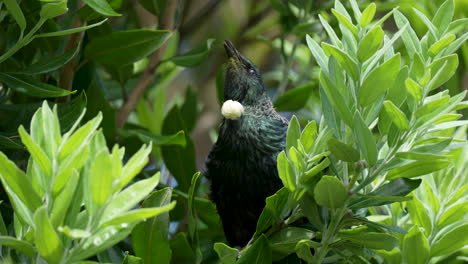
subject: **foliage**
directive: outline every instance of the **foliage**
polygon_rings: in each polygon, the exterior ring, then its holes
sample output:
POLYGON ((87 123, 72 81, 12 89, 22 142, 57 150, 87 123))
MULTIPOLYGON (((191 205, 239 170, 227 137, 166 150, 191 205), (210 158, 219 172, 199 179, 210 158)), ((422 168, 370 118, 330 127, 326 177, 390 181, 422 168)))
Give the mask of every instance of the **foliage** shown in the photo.
POLYGON ((463 1, 327 1, 294 0, 244 1, 154 1, 86 0, 81 1, 5 0, 0 3, 0 122, 0 200, 0 258, 6 263, 201 263, 270 263, 274 261, 320 263, 463 263, 467 258, 466 243, 458 234, 466 233, 467 192, 466 125, 463 114, 468 104, 463 86, 468 58, 466 7, 463 1), (260 66, 265 84, 269 87, 276 109, 291 120, 287 138, 287 148, 278 157, 278 168, 284 187, 268 199, 252 240, 242 250, 225 245, 220 221, 213 203, 209 200, 208 183, 198 171, 211 142, 216 138, 218 103, 222 104, 225 60, 220 44, 222 39, 231 39, 244 55, 260 66))

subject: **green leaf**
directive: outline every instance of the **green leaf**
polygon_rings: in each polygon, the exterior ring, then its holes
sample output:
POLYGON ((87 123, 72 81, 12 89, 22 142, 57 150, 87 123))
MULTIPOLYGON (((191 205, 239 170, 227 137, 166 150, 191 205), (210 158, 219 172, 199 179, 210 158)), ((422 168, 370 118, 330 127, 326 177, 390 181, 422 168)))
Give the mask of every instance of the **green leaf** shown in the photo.
POLYGON ((3 152, 0 152, 0 167, 2 168, 0 171, 0 178, 4 187, 9 194, 13 194, 19 198, 27 207, 33 213, 41 204, 41 199, 35 190, 31 183, 31 181, 22 170, 21 170, 11 161, 7 158, 3 152))
POLYGON ((467 32, 461 36, 451 43, 442 53, 442 55, 449 55, 456 52, 466 41, 468 38, 468 32, 467 32))
POLYGON ((381 249, 389 251, 398 246, 398 240, 394 237, 385 233, 381 233, 369 232, 367 233, 360 233, 356 234, 344 233, 339 233, 339 236, 344 239, 349 240, 352 242, 360 244, 365 246, 371 249, 381 249))
POLYGON ((25 32, 24 31, 26 28, 26 20, 20 7, 17 1, 15 0, 4 0, 3 3, 5 4, 6 8, 8 11, 12 16, 13 17, 20 28, 21 32, 25 32))
POLYGON ((122 264, 142 264, 144 263, 142 259, 138 257, 133 256, 128 254, 126 254, 124 260, 123 258, 122 264))
POLYGON ((313 263, 315 260, 311 252, 311 248, 313 248, 317 247, 316 242, 309 240, 300 240, 296 245, 295 250, 298 257, 304 260, 308 263, 313 263))
POLYGON ((447 230, 436 242, 434 242, 431 248, 431 257, 447 255, 452 253, 461 249, 468 244, 468 236, 464 235, 468 233, 468 223, 463 224, 451 230, 447 230))
POLYGON ((19 92, 30 96, 46 98, 51 97, 60 97, 75 93, 75 91, 70 91, 66 90, 44 83, 40 82, 33 78, 26 75, 15 73, 0 73, 0 82, 2 82, 12 89, 19 92))
POLYGON ((63 233, 68 237, 74 239, 79 239, 86 238, 91 236, 91 234, 89 231, 81 229, 71 229, 70 227, 66 226, 60 226, 58 229, 58 231, 63 233))
POLYGON ((64 220, 67 215, 68 210, 73 199, 76 198, 75 195, 79 180, 79 174, 77 170, 73 168, 71 175, 68 180, 64 188, 56 198, 54 201, 53 206, 51 212, 51 220, 52 226, 56 227, 62 225, 64 220))
POLYGON ((122 188, 128 184, 144 167, 148 162, 149 159, 148 156, 151 152, 152 148, 151 142, 148 146, 144 145, 138 150, 138 152, 133 155, 130 159, 124 166, 122 170, 122 174, 120 178, 119 188, 122 188))
POLYGON ((334 9, 331 9, 332 12, 335 17, 337 18, 341 25, 350 30, 351 34, 352 33, 356 38, 358 34, 358 30, 356 26, 352 24, 352 22, 345 16, 341 14, 341 13, 334 9))
POLYGON ((370 31, 369 31, 359 43, 357 56, 358 56, 359 61, 363 62, 365 61, 374 55, 377 50, 382 46, 384 33, 381 27, 377 26, 370 31))
POLYGON ((298 143, 297 143, 301 133, 300 128, 300 126, 297 118, 295 117, 297 116, 293 116, 290 121, 289 124, 288 131, 287 129, 286 146, 286 150, 288 150, 292 147, 298 147, 298 143))
POLYGON ((312 93, 315 86, 315 82, 310 82, 295 88, 289 90, 277 97, 274 103, 275 110, 280 112, 285 111, 297 111, 304 108, 309 98, 312 93))
POLYGON ((123 214, 116 217, 108 221, 101 224, 102 227, 108 227, 106 226, 125 224, 137 222, 141 221, 148 218, 154 217, 160 214, 167 212, 171 210, 175 207, 176 203, 175 201, 167 205, 155 208, 146 208, 134 210, 123 214))
POLYGON ((426 264, 429 257, 430 249, 429 243, 427 239, 424 234, 417 225, 414 225, 404 237, 402 245, 403 260, 407 263, 422 264, 426 264))
POLYGON ((85 58, 89 60, 95 60, 100 63, 111 65, 123 65, 135 62, 149 55, 161 46, 170 36, 172 32, 165 30, 151 30, 143 29, 141 30, 130 30, 114 32, 103 36, 92 39, 85 49, 85 58))
POLYGON ((378 152, 374 136, 368 127, 364 122, 359 112, 355 112, 353 120, 354 127, 353 132, 358 145, 360 150, 364 155, 367 161, 370 166, 374 165, 377 161, 378 157, 378 152))
POLYGON ((445 155, 439 155, 426 153, 412 152, 397 152, 395 155, 395 157, 403 159, 416 160, 432 160, 447 159, 447 156, 445 155))
POLYGON ((273 251, 279 252, 285 254, 290 254, 294 252, 297 243, 302 240, 309 240, 315 237, 315 233, 309 229, 294 227, 287 227, 277 232, 273 233, 270 237, 270 244, 273 251))
POLYGON ((296 188, 296 176, 293 168, 289 162, 289 161, 284 151, 281 151, 277 158, 277 167, 279 176, 282 181, 284 186, 290 190, 292 193, 296 188))
POLYGON ((350 203, 349 208, 354 209, 370 207, 374 206, 378 206, 386 204, 393 203, 395 199, 391 198, 394 197, 397 199, 402 198, 407 198, 406 195, 410 193, 417 188, 418 188, 421 183, 420 179, 413 180, 404 178, 399 178, 390 181, 364 196, 353 198, 350 203))
POLYGON ((432 24, 437 26, 439 34, 443 34, 448 28, 453 18, 454 12, 454 1, 452 0, 446 0, 442 5, 437 8, 437 11, 432 20, 432 24))
POLYGON ((405 81, 405 85, 406 89, 415 100, 419 102, 422 98, 422 88, 418 83, 413 80, 409 78, 405 81))
POLYGON ((56 70, 67 63, 78 53, 79 49, 78 47, 76 48, 71 50, 61 55, 56 57, 43 59, 40 61, 31 65, 20 71, 21 74, 30 74, 28 75, 39 74, 49 72, 56 70))
MULTIPOLYGON (((299 180, 301 184, 306 184, 310 182, 318 173, 322 171, 330 165, 330 162, 328 158, 326 158, 317 165, 313 167, 302 175, 301 176, 299 180)), ((329 155, 332 152, 327 152, 326 155, 318 155, 321 157, 329 155)))
POLYGON ((319 14, 318 16, 320 21, 328 35, 333 45, 337 46, 341 48, 342 48, 343 44, 342 43, 336 34, 334 30, 329 24, 326 19, 325 19, 319 14))
POLYGON ((58 31, 54 32, 49 32, 35 35, 34 38, 49 37, 53 37, 67 35, 75 33, 84 31, 101 25, 108 20, 106 19, 105 19, 101 21, 90 25, 81 27, 73 28, 65 30, 58 31))
POLYGON ((456 36, 453 34, 449 34, 447 35, 436 42, 429 48, 429 55, 431 56, 435 56, 438 54, 445 48, 455 40, 456 36))
POLYGON ((399 178, 410 178, 425 175, 445 168, 452 163, 446 160, 421 160, 417 161, 411 162, 393 169, 389 171, 386 177, 389 180, 399 178))
POLYGON ((48 206, 44 205, 37 210, 34 215, 35 233, 35 244, 39 253, 47 262, 52 264, 60 262, 64 249, 62 243, 54 229, 51 223, 47 213, 47 207, 48 206))
POLYGON ((407 130, 409 127, 409 122, 404 113, 394 104, 390 101, 384 101, 383 105, 388 115, 394 124, 401 130, 407 130))
POLYGON ((253 237, 257 237, 271 226, 279 221, 282 221, 282 217, 281 217, 285 210, 286 205, 289 196, 289 192, 287 188, 283 187, 274 194, 266 198, 266 204, 257 222, 256 231, 253 237))
POLYGON ((361 106, 366 106, 371 104, 377 100, 381 96, 390 88, 397 76, 400 70, 400 54, 398 53, 390 59, 372 71, 364 80, 358 92, 358 96, 359 102, 361 106))
POLYGON ((432 113, 437 109, 447 104, 447 103, 450 99, 450 95, 446 95, 439 98, 435 97, 426 98, 423 105, 419 108, 417 110, 414 114, 415 117, 418 118, 432 113))
POLYGON ((328 72, 328 57, 324 52, 317 42, 317 41, 308 35, 306 35, 306 40, 308 47, 315 59, 317 63, 320 67, 322 71, 328 72))
POLYGON ((159 172, 150 178, 136 182, 114 196, 105 209, 100 222, 101 224, 114 218, 126 212, 134 207, 152 191, 158 184, 160 175, 159 172))
POLYGON ((366 27, 373 19, 376 11, 376 7, 375 3, 370 3, 363 12, 360 20, 359 23, 361 27, 366 27))
POLYGON ((60 2, 55 2, 49 3, 42 5, 42 7, 40 11, 40 17, 43 19, 49 19, 54 18, 63 14, 67 12, 68 10, 67 5, 67 1, 58 1, 60 2))
POLYGON ((460 201, 454 204, 447 208, 446 209, 440 216, 437 223, 438 226, 446 226, 455 222, 459 220, 460 219, 464 219, 464 215, 468 212, 468 202, 466 201, 460 200, 460 201))
POLYGON ((173 135, 156 135, 146 130, 140 129, 122 129, 119 131, 122 136, 127 137, 136 136, 142 141, 146 143, 152 143, 157 146, 160 145, 178 145, 184 147, 186 143, 185 139, 185 135, 184 131, 180 131, 173 135))
POLYGON ((237 249, 236 248, 232 248, 223 243, 214 243, 214 249, 218 255, 219 258, 222 264, 235 264, 239 253, 237 249))
POLYGON ((317 203, 322 206, 325 206, 332 209, 339 208, 343 207, 348 196, 346 189, 342 182, 337 178, 333 176, 323 176, 320 180, 316 185, 314 191, 314 197, 317 203))
POLYGON ((92 164, 90 172, 90 184, 91 194, 94 202, 99 206, 103 205, 108 200, 112 193, 112 189, 113 177, 111 167, 112 169, 112 161, 110 155, 106 149, 99 151, 92 164))
POLYGON ((212 46, 214 39, 208 39, 205 44, 198 47, 186 53, 179 55, 176 56, 170 59, 173 63, 179 66, 188 67, 193 67, 198 65, 202 63, 208 56, 212 46))
POLYGON ((320 82, 321 86, 327 97, 340 116, 343 121, 349 126, 353 126, 353 117, 344 97, 338 90, 335 85, 334 85, 322 70, 320 73, 320 82))
POLYGON ((315 121, 310 121, 305 127, 302 132, 300 139, 300 141, 306 152, 309 153, 312 149, 314 145, 314 143, 317 138, 317 125, 315 121))
POLYGON ((18 130, 22 141, 28 150, 28 151, 35 162, 44 173, 49 180, 52 176, 52 164, 47 155, 33 140, 25 130, 23 126, 20 126, 18 130))
POLYGON ((31 258, 34 258, 35 254, 35 250, 32 244, 24 240, 17 239, 13 237, 7 236, 0 236, 0 245, 15 249, 19 252, 20 252, 31 258))
POLYGON ((414 197, 414 199, 406 203, 407 208, 411 218, 413 222, 414 223, 424 228, 424 232, 426 236, 430 234, 431 234, 432 226, 431 219, 427 210, 423 204, 417 199, 419 198, 414 197))
POLYGON ((195 160, 195 153, 194 146, 189 134, 186 133, 186 127, 180 113, 178 106, 174 106, 166 116, 163 123, 162 132, 164 134, 173 134, 183 130, 185 131, 185 137, 186 143, 185 147, 177 146, 161 146, 164 161, 167 167, 180 185, 182 190, 187 191, 190 184, 191 178, 196 171, 195 160), (180 164, 184 164, 184 166, 180 166, 180 164))
POLYGON ((412 9, 416 14, 428 28, 430 33, 431 33, 434 38, 437 38, 438 36, 438 31, 432 22, 430 21, 426 15, 417 9, 416 8, 412 8, 412 9))
POLYGON ((352 144, 346 144, 334 138, 330 138, 327 143, 329 148, 329 149, 332 153, 337 159, 349 162, 356 162, 359 160, 360 154, 357 150, 353 148, 352 144))
MULTIPOLYGON (((167 238, 169 234, 169 213, 163 213, 137 225, 132 232, 132 244, 135 251, 135 255, 142 258, 145 263, 158 263, 165 264, 170 263, 172 252, 167 238)), ((172 192, 171 188, 168 187, 154 192, 143 202, 142 207, 148 208, 153 207, 159 207, 167 205, 170 203, 172 192)))
MULTIPOLYGON (((420 42, 415 32, 412 27, 408 26, 404 32, 403 31, 402 38, 403 42, 407 50, 409 57, 411 58, 416 54, 421 54, 422 50, 420 42)), ((409 22, 407 18, 400 12, 396 10, 394 13, 394 17, 396 24, 399 29, 402 29, 404 26, 409 24, 409 22)))
POLYGON ((107 1, 108 0, 84 0, 84 2, 94 10, 99 13, 105 16, 120 16, 122 15, 116 12, 115 12, 107 1))
POLYGON ((359 71, 358 67, 356 63, 345 51, 327 43, 322 43, 322 47, 324 51, 328 56, 331 56, 335 57, 339 64, 354 80, 358 80, 359 78, 359 71))
POLYGON ((405 88, 405 82, 408 78, 409 73, 408 66, 404 65, 400 70, 392 86, 390 87, 386 96, 386 99, 393 102, 396 106, 401 106, 406 99, 407 95, 407 92, 405 88))
POLYGON ((139 3, 147 10, 153 14, 157 16, 161 15, 165 8, 166 2, 167 1, 161 0, 140 0, 139 3))
POLYGON ((200 263, 203 257, 200 248, 198 233, 198 225, 194 203, 197 190, 200 183, 200 178, 201 172, 196 172, 193 176, 191 180, 191 184, 188 191, 188 205, 187 205, 189 229, 189 237, 192 243, 195 253, 196 263, 200 263))
POLYGON ((455 73, 459 63, 457 54, 453 54, 448 56, 443 57, 434 61, 429 67, 432 73, 436 73, 433 78, 428 85, 429 90, 437 88, 449 80, 455 73))
POLYGON ((258 239, 244 252, 236 263, 239 264, 268 264, 272 263, 272 259, 271 250, 269 245, 268 240, 265 235, 263 235, 258 239))

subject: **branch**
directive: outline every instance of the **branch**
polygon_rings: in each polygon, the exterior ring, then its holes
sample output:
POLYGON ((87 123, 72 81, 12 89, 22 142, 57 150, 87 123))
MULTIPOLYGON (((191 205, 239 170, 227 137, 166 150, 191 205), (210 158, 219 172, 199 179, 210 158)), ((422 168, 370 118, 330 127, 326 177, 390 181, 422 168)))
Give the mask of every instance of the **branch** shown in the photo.
MULTIPOLYGON (((147 89, 154 79, 155 75, 154 73, 165 50, 167 45, 167 41, 157 50, 151 55, 149 63, 145 70, 140 77, 137 83, 122 106, 118 112, 116 120, 116 126, 118 129, 123 127, 128 117, 135 107, 139 100, 144 94, 147 89)), ((165 29, 174 30, 174 21, 177 4, 177 0, 171 0, 166 8, 166 11, 160 28, 165 29)))

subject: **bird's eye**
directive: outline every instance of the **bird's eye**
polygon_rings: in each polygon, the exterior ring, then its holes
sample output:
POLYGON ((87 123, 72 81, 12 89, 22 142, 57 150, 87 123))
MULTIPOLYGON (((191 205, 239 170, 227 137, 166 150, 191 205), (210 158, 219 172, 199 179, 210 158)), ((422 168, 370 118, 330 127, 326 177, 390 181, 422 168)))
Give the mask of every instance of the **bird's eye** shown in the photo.
POLYGON ((250 70, 249 68, 249 73, 254 74, 255 72, 255 70, 251 68, 250 70))

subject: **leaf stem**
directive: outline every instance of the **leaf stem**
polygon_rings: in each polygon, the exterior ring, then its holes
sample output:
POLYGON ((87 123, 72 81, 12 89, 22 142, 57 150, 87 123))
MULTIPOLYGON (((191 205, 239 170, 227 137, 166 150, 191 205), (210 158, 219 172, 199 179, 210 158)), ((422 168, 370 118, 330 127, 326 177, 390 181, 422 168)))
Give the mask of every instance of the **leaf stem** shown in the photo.
POLYGON ((329 245, 334 241, 337 230, 342 219, 346 211, 346 206, 342 207, 344 208, 340 208, 336 213, 332 215, 332 218, 329 225, 325 228, 323 232, 324 236, 321 242, 322 246, 318 248, 314 257, 314 264, 321 264, 323 260, 326 256, 329 250, 329 245))

